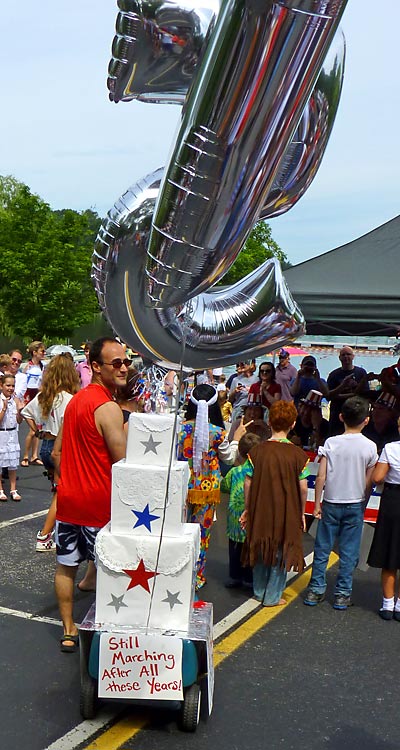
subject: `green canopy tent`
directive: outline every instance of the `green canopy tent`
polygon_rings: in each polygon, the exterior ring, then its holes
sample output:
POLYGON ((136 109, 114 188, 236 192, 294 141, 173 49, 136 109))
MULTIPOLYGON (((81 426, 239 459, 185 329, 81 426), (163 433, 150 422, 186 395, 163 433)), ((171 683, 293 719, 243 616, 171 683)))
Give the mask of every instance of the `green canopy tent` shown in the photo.
POLYGON ((395 335, 400 329, 400 215, 369 233, 347 244, 290 268, 283 272, 289 287, 306 320, 308 335, 341 335, 376 336, 395 335))

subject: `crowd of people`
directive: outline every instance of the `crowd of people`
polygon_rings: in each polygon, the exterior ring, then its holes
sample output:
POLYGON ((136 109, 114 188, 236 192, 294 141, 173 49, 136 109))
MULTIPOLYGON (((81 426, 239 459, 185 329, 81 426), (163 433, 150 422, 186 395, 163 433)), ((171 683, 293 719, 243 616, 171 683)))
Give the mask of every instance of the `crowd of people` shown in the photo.
POLYGON ((35 541, 38 552, 57 550, 55 588, 64 629, 60 648, 67 653, 77 650, 78 632, 73 619, 73 587, 79 563, 88 560, 87 573, 79 585, 82 590, 95 589, 94 543, 97 533, 110 519, 111 465, 125 456, 128 419, 132 411, 179 411, 178 459, 188 461, 190 472, 187 499, 187 521, 201 525, 201 552, 197 563, 196 590, 206 585, 207 552, 221 492, 228 494, 227 533, 229 540, 229 575, 227 588, 247 587, 264 606, 283 606, 287 571, 303 569, 302 533, 306 528, 305 512, 309 456, 318 453, 320 466, 315 488, 315 518, 319 519, 311 581, 303 603, 314 607, 325 598, 327 562, 336 538, 339 544, 339 565, 334 594, 334 609, 346 609, 351 603, 353 573, 358 560, 364 511, 373 483, 384 482, 381 506, 368 564, 382 569, 383 602, 379 612, 382 619, 400 619, 400 595, 395 584, 400 562, 398 539, 400 532, 400 361, 379 373, 369 373, 354 364, 354 349, 345 345, 339 352, 340 366, 322 379, 314 355, 305 355, 298 370, 291 364, 289 351, 281 348, 276 366, 272 360, 238 362, 235 372, 228 379, 221 368, 193 373, 180 381, 175 371, 142 372, 133 367, 122 343, 115 339, 104 338, 84 343, 85 360, 76 365, 68 352, 54 357, 44 367, 45 347, 39 340, 30 343, 26 364, 19 349, 0 356, 0 465, 2 469, 0 501, 7 502, 4 481, 9 480, 11 501, 22 501, 16 485, 17 467, 43 466, 51 482, 52 500, 45 522, 35 541), (17 429, 24 418, 29 428, 21 460, 17 429))

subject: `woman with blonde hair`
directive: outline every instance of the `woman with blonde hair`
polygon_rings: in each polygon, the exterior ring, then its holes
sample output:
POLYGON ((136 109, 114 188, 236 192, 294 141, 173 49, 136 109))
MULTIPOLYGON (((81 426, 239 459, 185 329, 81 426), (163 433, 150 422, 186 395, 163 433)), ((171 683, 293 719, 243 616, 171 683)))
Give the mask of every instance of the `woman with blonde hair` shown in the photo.
MULTIPOLYGON (((35 435, 42 438, 42 444, 40 454, 43 463, 50 479, 54 485, 54 465, 51 455, 56 437, 61 426, 65 410, 73 395, 80 390, 80 379, 70 355, 61 354, 54 357, 50 362, 44 374, 41 391, 22 409, 22 415, 35 435)), ((51 535, 55 521, 55 507, 56 494, 53 499, 42 530, 37 534, 36 551, 45 551, 56 548, 51 535)))
MULTIPOLYGON (((45 356, 45 349, 44 344, 40 341, 34 341, 29 344, 27 351, 29 356, 28 363, 24 366, 23 371, 27 378, 26 389, 24 396, 25 403, 28 403, 35 398, 41 385, 44 366, 42 361, 45 356)), ((27 435, 24 448, 24 454, 21 463, 21 467, 28 467, 29 464, 36 465, 43 465, 38 456, 39 440, 35 435, 34 431, 30 430, 27 435), (31 459, 29 459, 29 454, 31 450, 31 459)))

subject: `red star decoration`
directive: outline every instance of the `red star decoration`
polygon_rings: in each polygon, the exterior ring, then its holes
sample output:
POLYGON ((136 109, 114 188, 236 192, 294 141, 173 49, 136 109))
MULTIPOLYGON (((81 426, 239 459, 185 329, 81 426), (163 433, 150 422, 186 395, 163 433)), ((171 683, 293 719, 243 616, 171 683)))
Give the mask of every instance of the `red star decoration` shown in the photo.
POLYGON ((150 593, 149 585, 148 584, 148 580, 159 574, 155 572, 146 571, 144 564, 143 559, 141 559, 138 566, 135 570, 123 570, 123 572, 131 578, 131 580, 128 586, 127 591, 137 586, 141 586, 146 592, 150 593))

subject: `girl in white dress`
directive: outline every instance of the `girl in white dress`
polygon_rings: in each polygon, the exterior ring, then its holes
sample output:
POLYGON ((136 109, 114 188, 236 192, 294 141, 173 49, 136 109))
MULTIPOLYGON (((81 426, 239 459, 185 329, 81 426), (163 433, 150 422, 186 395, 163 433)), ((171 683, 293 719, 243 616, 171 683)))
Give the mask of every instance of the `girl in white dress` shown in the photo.
MULTIPOLYGON (((10 498, 15 501, 20 501, 21 497, 17 491, 16 486, 16 470, 19 463, 20 453, 20 449, 18 437, 18 424, 22 422, 21 410, 23 407, 23 402, 14 395, 15 389, 15 375, 6 374, 0 377, 0 468, 8 468, 10 484, 10 498)), ((0 501, 7 502, 7 497, 3 489, 2 483, 0 478, 0 501)))

